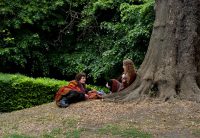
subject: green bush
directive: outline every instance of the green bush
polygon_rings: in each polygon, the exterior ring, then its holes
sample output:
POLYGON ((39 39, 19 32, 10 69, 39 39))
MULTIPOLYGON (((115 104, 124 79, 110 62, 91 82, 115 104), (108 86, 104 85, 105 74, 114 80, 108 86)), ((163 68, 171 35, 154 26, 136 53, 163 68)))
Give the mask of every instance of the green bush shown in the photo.
POLYGON ((63 81, 53 80, 55 79, 43 78, 35 78, 37 79, 27 77, 19 74, 11 75, 13 74, 4 74, 0 73, 0 112, 5 112, 27 108, 45 103, 47 103, 53 101, 54 96, 55 92, 59 89, 59 87, 67 84, 67 82, 63 81))
MULTIPOLYGON (((52 79, 46 78, 32 78, 28 77, 18 74, 6 74, 0 73, 0 112, 7 112, 35 106, 50 102, 52 102, 55 94, 61 86, 68 84, 68 83, 69 82, 52 79)), ((89 85, 88 87, 92 88, 93 89, 98 89, 97 87, 89 85)), ((107 89, 103 88, 101 88, 105 91, 107 89)))

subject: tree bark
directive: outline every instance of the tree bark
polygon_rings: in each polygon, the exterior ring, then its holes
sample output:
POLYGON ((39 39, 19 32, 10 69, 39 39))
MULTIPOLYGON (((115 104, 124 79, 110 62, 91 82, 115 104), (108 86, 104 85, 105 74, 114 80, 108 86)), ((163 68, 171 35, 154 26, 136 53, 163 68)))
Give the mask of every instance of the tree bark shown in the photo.
POLYGON ((140 97, 153 96, 161 98, 165 101, 171 99, 176 98, 194 100, 200 102, 200 88, 199 90, 200 82, 200 0, 156 0, 155 7, 156 13, 156 17, 150 41, 148 50, 144 60, 141 66, 138 71, 138 76, 135 82, 131 86, 120 92, 116 94, 109 95, 106 99, 116 101, 131 101, 140 97))

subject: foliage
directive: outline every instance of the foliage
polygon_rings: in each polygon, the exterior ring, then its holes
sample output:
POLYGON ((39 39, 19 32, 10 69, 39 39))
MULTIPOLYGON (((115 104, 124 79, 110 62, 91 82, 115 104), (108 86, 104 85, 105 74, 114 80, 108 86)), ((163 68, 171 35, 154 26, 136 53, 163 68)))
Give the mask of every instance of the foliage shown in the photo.
MULTIPOLYGON (((65 41, 61 42, 59 34, 61 30, 66 26, 63 25, 69 24, 71 19, 66 18, 65 9, 69 9, 70 1, 58 0, 48 1, 44 0, 39 2, 36 0, 29 2, 22 1, 18 0, 12 1, 4 1, 4 0, 0 2, 1 9, 0 16, 4 19, 0 21, 1 26, 0 31, 1 31, 0 35, 3 40, 0 44, 0 59, 5 62, 1 63, 4 68, 1 70, 5 72, 9 71, 13 72, 15 67, 18 72, 22 72, 26 74, 38 76, 46 76, 50 74, 50 69, 49 58, 54 50, 58 46, 62 43, 63 45, 68 43, 68 47, 71 43, 70 40, 65 41)), ((65 37, 71 37, 73 33, 69 32, 65 37)))
POLYGON ((78 72, 84 71, 89 74, 89 77, 97 81, 104 80, 108 78, 115 77, 121 73, 121 63, 124 58, 132 58, 137 66, 140 66, 146 52, 151 32, 154 19, 154 13, 153 8, 154 4, 154 0, 74 0, 52 0, 48 1, 44 0, 40 1, 36 0, 31 1, 11 0, 2 0, 0 3, 0 16, 2 20, 0 20, 0 60, 1 72, 17 72, 33 76, 47 76, 61 79, 66 78, 70 78, 78 72))
POLYGON ((0 97, 0 107, 1 107, 0 111, 3 112, 17 110, 34 106, 38 105, 52 101, 55 93, 57 91, 60 86, 66 84, 66 82, 64 81, 57 81, 52 79, 44 78, 39 78, 35 79, 24 76, 18 74, 14 75, 6 74, 0 74, 0 92, 1 90, 0 97))
POLYGON ((144 1, 128 1, 112 0, 106 1, 102 0, 98 0, 87 7, 83 10, 84 20, 78 25, 83 28, 89 32, 91 32, 89 38, 90 44, 86 39, 87 47, 96 47, 87 50, 98 58, 91 63, 88 67, 89 71, 95 79, 105 74, 104 78, 112 76, 111 74, 119 75, 116 73, 120 71, 121 63, 124 58, 128 58, 133 59, 136 65, 139 66, 143 59, 147 49, 153 23, 154 19, 154 10, 153 12, 154 0, 144 1), (98 31, 94 31, 94 28, 91 29, 91 26, 99 26, 98 31))
MULTIPOLYGON (((44 78, 36 78, 36 79, 28 77, 18 74, 10 75, 12 74, 4 74, 0 73, 0 112, 5 112, 27 108, 45 103, 52 102, 55 94, 58 91, 59 87, 69 84, 65 81, 59 81, 54 79, 44 78)), ((89 85, 88 88, 95 89, 99 89, 101 88, 89 85)))

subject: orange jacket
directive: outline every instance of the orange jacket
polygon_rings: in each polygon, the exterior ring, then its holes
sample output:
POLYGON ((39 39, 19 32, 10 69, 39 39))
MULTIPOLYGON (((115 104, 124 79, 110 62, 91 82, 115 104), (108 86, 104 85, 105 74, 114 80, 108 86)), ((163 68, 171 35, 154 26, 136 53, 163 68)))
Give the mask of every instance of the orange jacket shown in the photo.
POLYGON ((65 86, 61 87, 58 91, 55 96, 55 99, 56 103, 59 102, 62 97, 63 96, 69 93, 71 89, 72 90, 82 93, 85 93, 85 89, 82 84, 78 83, 76 80, 72 80, 72 82, 71 80, 67 86, 65 86))

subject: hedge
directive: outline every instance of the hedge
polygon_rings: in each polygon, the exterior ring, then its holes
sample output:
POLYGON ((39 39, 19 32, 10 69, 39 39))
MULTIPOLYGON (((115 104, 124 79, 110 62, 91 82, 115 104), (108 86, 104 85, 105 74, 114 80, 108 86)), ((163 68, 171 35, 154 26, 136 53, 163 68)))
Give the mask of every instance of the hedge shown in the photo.
MULTIPOLYGON (((52 102, 54 98, 55 93, 58 91, 59 87, 60 87, 65 85, 69 83, 66 81, 57 80, 48 78, 33 78, 18 74, 6 74, 0 73, 0 112, 9 112, 11 111, 18 110, 31 107, 42 104, 52 102)), ((91 87, 99 89, 97 87, 89 85, 89 87, 91 87)))

